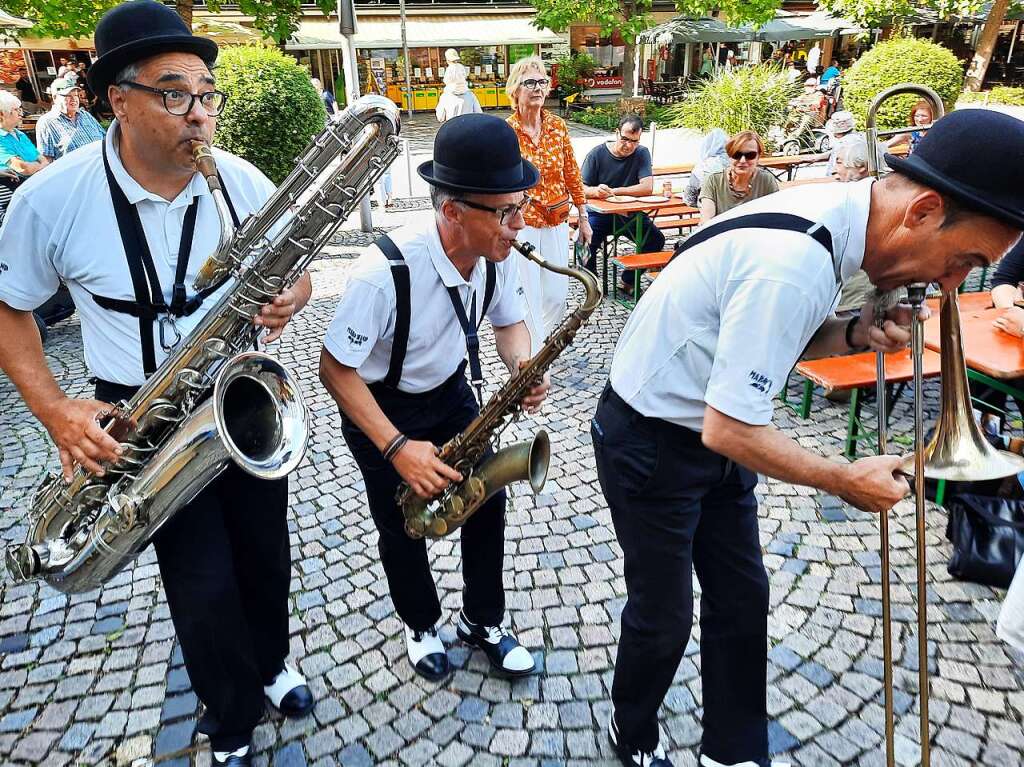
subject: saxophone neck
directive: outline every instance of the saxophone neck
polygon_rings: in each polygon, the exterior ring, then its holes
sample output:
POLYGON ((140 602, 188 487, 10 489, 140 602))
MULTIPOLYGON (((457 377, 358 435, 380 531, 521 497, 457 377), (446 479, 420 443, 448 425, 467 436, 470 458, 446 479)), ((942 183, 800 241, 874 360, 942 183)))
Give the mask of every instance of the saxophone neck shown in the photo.
POLYGON ((216 248, 203 264, 193 286, 198 291, 205 290, 216 283, 227 271, 230 265, 229 254, 234 238, 234 224, 221 183, 215 159, 209 144, 200 140, 192 140, 191 145, 196 168, 206 181, 213 199, 220 226, 220 232, 216 248))

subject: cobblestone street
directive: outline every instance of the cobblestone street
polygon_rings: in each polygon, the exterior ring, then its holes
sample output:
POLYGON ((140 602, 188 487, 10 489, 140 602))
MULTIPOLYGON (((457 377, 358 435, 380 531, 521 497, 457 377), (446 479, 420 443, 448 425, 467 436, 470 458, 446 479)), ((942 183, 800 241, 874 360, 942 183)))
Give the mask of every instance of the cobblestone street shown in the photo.
MULTIPOLYGON (((362 479, 342 439, 337 408, 316 379, 321 337, 365 237, 346 231, 313 267, 314 299, 272 349, 302 380, 314 428, 305 461, 291 476, 290 530, 292 547, 291 658, 304 671, 319 701, 312 716, 291 722, 269 713, 255 734, 256 765, 303 765, 612 765, 605 732, 619 617, 625 599, 621 555, 597 480, 588 428, 627 309, 606 300, 553 369, 554 389, 540 416, 514 424, 510 441, 544 427, 552 437, 552 466, 544 493, 536 498, 517 487, 507 515, 505 580, 509 623, 538 660, 539 674, 513 683, 490 674, 484 657, 456 640, 452 620, 462 604, 457 536, 429 545, 446 621, 442 634, 457 671, 445 684, 430 684, 413 673, 376 552, 376 532, 366 509, 362 479)), ((0 582, 0 764, 209 765, 207 741, 194 733, 199 706, 182 665, 152 549, 101 590, 68 597, 44 585, 0 582)), ((810 489, 764 480, 759 488, 761 538, 771 582, 769 697, 771 750, 801 765, 884 764, 878 535, 876 518, 810 489)), ((993 634, 1002 592, 952 580, 946 571, 945 515, 929 504, 928 519, 932 757, 934 765, 1024 765, 1024 661, 993 634)), ((898 762, 908 766, 918 761, 917 666, 913 503, 904 500, 893 513, 891 526, 898 762)), ((25 534, 25 510, 42 476, 57 464, 53 446, 7 379, 0 376, 0 543, 21 543, 25 534)), ((660 715, 675 764, 693 766, 700 735, 699 633, 697 629, 660 715)), ((808 421, 778 404, 775 423, 806 447, 841 461, 848 406, 823 399, 818 392, 808 421)), ((60 385, 73 396, 90 392, 76 316, 52 328, 45 352, 60 385)), ((397 211, 374 216, 384 229, 429 213, 422 202, 404 201, 397 211)), ((896 406, 891 434, 905 446, 912 400, 908 390, 896 406)), ((503 372, 486 329, 483 344, 490 389, 501 383, 503 372)), ((927 386, 926 412, 937 410, 938 384, 927 386)))

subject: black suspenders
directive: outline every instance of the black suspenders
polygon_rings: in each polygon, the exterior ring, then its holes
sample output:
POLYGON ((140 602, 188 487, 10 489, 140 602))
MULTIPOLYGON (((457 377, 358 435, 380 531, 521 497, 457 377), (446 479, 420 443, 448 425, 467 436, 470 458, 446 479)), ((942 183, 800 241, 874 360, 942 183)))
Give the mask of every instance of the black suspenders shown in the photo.
POLYGON ((719 234, 739 229, 758 228, 782 230, 805 233, 824 247, 832 258, 834 275, 837 283, 841 282, 840 263, 835 255, 831 233, 824 225, 792 214, 772 212, 745 215, 718 222, 714 222, 700 229, 684 241, 676 245, 672 260, 690 248, 700 244, 719 234))
MULTIPOLYGON (((224 280, 188 299, 184 282, 190 255, 198 210, 199 198, 195 198, 185 213, 175 273, 171 305, 165 302, 154 263, 137 208, 129 202, 110 169, 105 143, 102 152, 107 181, 135 295, 134 302, 92 294, 93 299, 100 307, 139 318, 140 338, 144 374, 148 377, 156 370, 156 364, 153 322, 160 319, 161 344, 167 350, 164 318, 190 316, 201 306, 206 297, 220 289, 224 280)), ((221 178, 221 184, 236 229, 241 224, 221 178)))
MULTIPOLYGON (((409 268, 401 252, 388 235, 382 235, 375 243, 388 261, 396 290, 396 321, 393 338, 389 369, 382 383, 392 389, 397 389, 400 382, 407 350, 411 320, 411 297, 409 268)), ((453 307, 466 336, 472 383, 477 387, 479 393, 483 380, 479 357, 479 340, 476 332, 480 323, 473 324, 466 315, 464 306, 456 288, 448 288, 453 307)), ((494 295, 496 280, 496 268, 493 262, 487 261, 485 288, 480 320, 486 315, 494 295)), ((475 316, 475 294, 472 309, 475 316)))

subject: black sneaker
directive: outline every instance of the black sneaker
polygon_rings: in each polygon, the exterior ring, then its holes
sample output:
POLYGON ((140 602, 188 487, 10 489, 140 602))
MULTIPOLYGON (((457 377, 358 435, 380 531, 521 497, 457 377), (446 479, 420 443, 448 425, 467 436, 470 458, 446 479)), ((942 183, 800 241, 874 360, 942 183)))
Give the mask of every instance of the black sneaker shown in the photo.
POLYGON ((525 676, 535 672, 535 664, 531 655, 508 630, 501 626, 486 626, 470 622, 462 610, 458 622, 457 633, 460 639, 483 650, 487 656, 492 666, 508 676, 525 676))
POLYGON ((646 752, 622 742, 620 738, 613 710, 610 716, 608 734, 609 740, 621 763, 626 767, 673 767, 673 763, 668 758, 663 748, 659 742, 652 751, 646 752))

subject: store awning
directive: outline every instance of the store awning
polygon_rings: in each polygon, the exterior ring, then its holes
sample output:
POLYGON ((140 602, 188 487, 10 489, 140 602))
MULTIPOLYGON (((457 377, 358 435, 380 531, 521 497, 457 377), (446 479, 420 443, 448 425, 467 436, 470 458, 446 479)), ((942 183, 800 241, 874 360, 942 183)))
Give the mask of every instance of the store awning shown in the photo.
POLYGON ((692 43, 740 42, 752 39, 752 30, 748 27, 731 27, 720 20, 712 18, 695 19, 683 17, 678 17, 644 31, 639 36, 638 41, 642 43, 664 45, 692 43))
MULTIPOLYGON (((520 14, 458 15, 409 15, 406 22, 407 42, 410 47, 433 47, 524 44, 562 42, 562 37, 550 31, 539 29, 532 25, 532 16, 520 14)), ((344 48, 345 42, 340 33, 336 19, 303 20, 298 29, 289 39, 285 47, 289 50, 344 48)), ((396 16, 368 16, 358 19, 355 43, 357 48, 401 48, 400 19, 396 16)))
POLYGON ((638 40, 643 43, 664 45, 671 44, 761 41, 783 41, 827 38, 837 34, 852 34, 864 31, 848 20, 833 17, 823 12, 798 14, 779 10, 775 18, 758 28, 748 24, 732 28, 720 19, 708 18, 695 19, 678 17, 642 32, 638 40))
POLYGON ((755 39, 761 41, 777 42, 784 41, 828 38, 836 34, 859 34, 866 31, 848 20, 834 17, 824 12, 816 12, 805 14, 788 13, 780 10, 773 19, 760 27, 755 34, 755 39))
POLYGON ((14 16, 0 9, 0 29, 30 29, 34 24, 29 20, 14 16))

